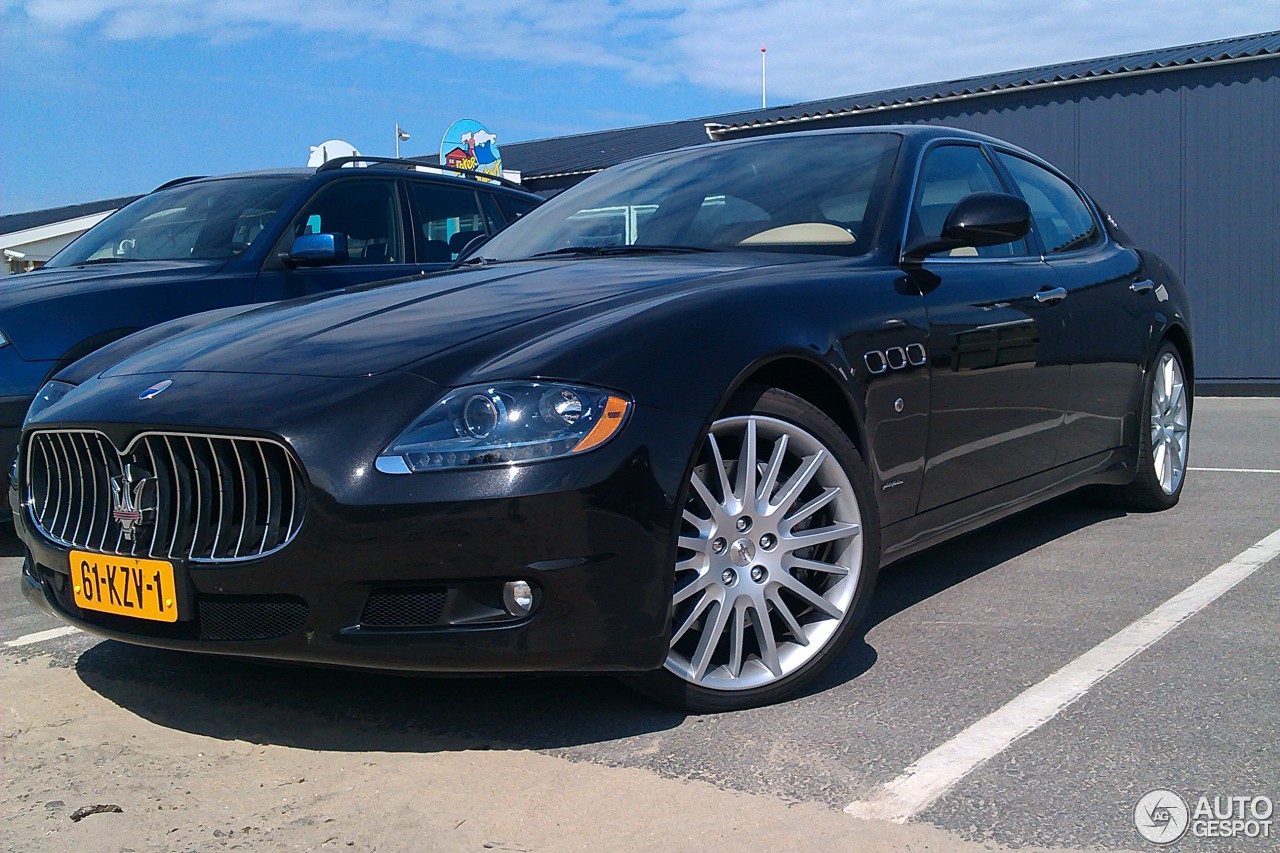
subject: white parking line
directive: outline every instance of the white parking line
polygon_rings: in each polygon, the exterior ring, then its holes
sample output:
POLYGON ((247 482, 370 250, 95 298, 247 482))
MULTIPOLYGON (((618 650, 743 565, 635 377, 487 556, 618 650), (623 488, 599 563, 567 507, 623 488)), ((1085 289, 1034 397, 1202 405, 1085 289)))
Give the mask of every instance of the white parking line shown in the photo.
POLYGON ((1280 469, 1263 469, 1241 468, 1200 467, 1199 467, 1190 467, 1190 471, 1205 472, 1236 473, 1280 474, 1280 469))
POLYGON ((15 639, 3 642, 6 647, 20 647, 49 640, 79 632, 79 629, 71 626, 66 626, 25 635, 15 639))
POLYGON ((1085 694, 1096 683, 1147 648, 1280 554, 1280 530, 1277 530, 1155 609, 916 761, 897 778, 882 786, 869 799, 852 802, 844 811, 857 817, 905 823, 946 793, 965 776, 1027 734, 1038 728, 1085 694))

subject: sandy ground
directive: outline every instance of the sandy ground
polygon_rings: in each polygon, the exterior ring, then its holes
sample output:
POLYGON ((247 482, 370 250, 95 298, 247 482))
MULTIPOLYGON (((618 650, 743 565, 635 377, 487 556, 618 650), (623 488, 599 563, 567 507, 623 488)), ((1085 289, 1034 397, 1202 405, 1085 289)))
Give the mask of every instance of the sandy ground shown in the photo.
POLYGON ((969 851, 997 849, 965 842, 931 826, 866 823, 820 805, 725 791, 705 783, 665 779, 642 770, 573 762, 527 750, 458 748, 427 753, 332 752, 209 737, 159 726, 93 692, 72 670, 37 659, 0 661, 0 693, 3 697, 3 844, 8 851, 158 851, 217 850, 506 851, 643 850, 969 851), (122 812, 93 814, 74 823, 69 817, 79 808, 102 804, 118 805, 122 812))

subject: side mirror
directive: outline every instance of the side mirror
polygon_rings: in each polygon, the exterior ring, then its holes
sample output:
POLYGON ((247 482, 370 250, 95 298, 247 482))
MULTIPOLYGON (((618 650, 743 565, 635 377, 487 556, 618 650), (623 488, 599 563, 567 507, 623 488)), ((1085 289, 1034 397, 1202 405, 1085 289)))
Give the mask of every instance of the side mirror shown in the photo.
POLYGON ((933 254, 965 246, 978 247, 1012 242, 1025 236, 1030 230, 1031 210, 1024 200, 1011 195, 991 192, 977 192, 964 197, 948 213, 939 237, 922 238, 907 248, 903 258, 910 263, 918 263, 933 254))
POLYGON ((280 260, 288 266, 318 266, 346 262, 349 257, 347 238, 343 233, 321 233, 319 234, 304 234, 295 239, 289 252, 280 255, 280 260))

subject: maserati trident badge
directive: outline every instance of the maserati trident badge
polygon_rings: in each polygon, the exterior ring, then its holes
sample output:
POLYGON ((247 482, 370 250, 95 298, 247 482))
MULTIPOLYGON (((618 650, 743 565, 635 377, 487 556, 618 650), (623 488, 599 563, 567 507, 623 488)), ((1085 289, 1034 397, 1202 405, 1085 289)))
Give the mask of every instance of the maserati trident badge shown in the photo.
POLYGON ((124 464, 120 476, 111 478, 112 497, 113 503, 112 517, 120 526, 124 539, 133 542, 141 529, 153 520, 155 509, 145 505, 149 485, 155 480, 139 467, 132 464, 124 464))
POLYGON ((161 393, 173 384, 172 379, 166 379, 147 388, 138 395, 138 400, 150 400, 161 393))

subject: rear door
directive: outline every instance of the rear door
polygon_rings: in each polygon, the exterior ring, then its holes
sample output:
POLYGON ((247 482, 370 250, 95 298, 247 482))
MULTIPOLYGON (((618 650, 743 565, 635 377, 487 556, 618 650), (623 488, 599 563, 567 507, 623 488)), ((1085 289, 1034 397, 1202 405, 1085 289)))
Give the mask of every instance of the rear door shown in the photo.
POLYGON ((257 281, 254 300, 261 302, 292 298, 362 283, 421 273, 424 267, 406 257, 405 213, 397 180, 392 177, 354 176, 327 183, 305 204, 281 237, 264 264, 257 281), (289 268, 278 256, 288 251, 297 236, 316 233, 340 233, 347 236, 349 255, 347 262, 323 266, 289 268))
POLYGON ((996 157, 1032 210, 1034 226, 1044 247, 1045 257, 1065 289, 1070 334, 1065 338, 1070 366, 1070 391, 1057 461, 1061 465, 1123 445, 1125 420, 1137 407, 1136 396, 1141 382, 1150 307, 1140 285, 1131 288, 1142 275, 1137 253, 1109 241, 1095 211, 1066 179, 1012 152, 998 151, 996 157))
MULTIPOLYGON (((976 249, 966 248, 931 257, 909 273, 923 295, 928 314, 931 412, 926 467, 919 509, 925 511, 1046 470, 1054 465, 1069 388, 1069 364, 1061 357, 1067 317, 1060 300, 1062 293, 1052 269, 1041 258, 1033 239, 976 249)), ((977 143, 947 141, 927 148, 920 167, 906 241, 939 234, 950 207, 968 194, 981 191, 1008 192, 986 149, 977 143)))

